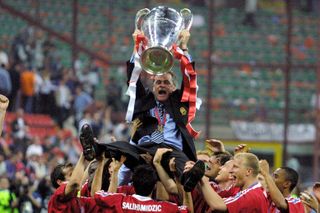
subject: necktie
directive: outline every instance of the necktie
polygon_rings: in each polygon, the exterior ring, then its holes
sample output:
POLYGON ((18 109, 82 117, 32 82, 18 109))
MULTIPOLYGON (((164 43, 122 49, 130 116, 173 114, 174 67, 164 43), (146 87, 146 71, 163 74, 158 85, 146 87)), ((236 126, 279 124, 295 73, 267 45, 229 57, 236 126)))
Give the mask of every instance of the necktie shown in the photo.
POLYGON ((156 143, 162 143, 164 140, 163 130, 165 122, 165 112, 164 105, 160 103, 157 103, 157 107, 155 109, 155 115, 158 121, 158 127, 151 135, 151 140, 156 143))

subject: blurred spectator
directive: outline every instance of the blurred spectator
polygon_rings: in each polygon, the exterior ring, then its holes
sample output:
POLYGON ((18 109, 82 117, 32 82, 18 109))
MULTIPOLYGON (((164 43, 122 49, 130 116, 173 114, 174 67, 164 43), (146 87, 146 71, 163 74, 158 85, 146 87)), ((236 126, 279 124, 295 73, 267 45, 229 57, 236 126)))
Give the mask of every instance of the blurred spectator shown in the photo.
POLYGON ((259 0, 245 0, 245 17, 242 23, 243 25, 247 25, 253 27, 257 27, 257 24, 255 20, 255 14, 257 10, 257 1, 259 0))
POLYGON ((28 158, 32 156, 33 155, 42 156, 43 152, 43 149, 40 138, 37 136, 35 137, 31 140, 31 144, 27 147, 26 152, 26 157, 28 158))
POLYGON ((76 94, 74 102, 75 119, 76 125, 74 126, 78 127, 78 123, 82 117, 84 111, 93 101, 92 97, 83 90, 81 86, 78 86, 76 89, 76 94))
POLYGON ((56 115, 55 115, 59 126, 63 129, 63 125, 64 121, 68 118, 70 112, 72 97, 71 91, 70 90, 66 84, 67 77, 63 77, 55 91, 55 100, 57 108, 56 115))
POLYGON ((28 63, 30 58, 29 53, 30 48, 29 46, 29 42, 31 37, 33 33, 32 27, 28 27, 21 29, 21 30, 15 37, 12 44, 12 50, 15 63, 16 62, 21 63, 28 63))
POLYGON ((48 204, 50 197, 50 196, 52 193, 51 185, 50 180, 48 176, 42 178, 39 183, 38 185, 37 192, 40 196, 41 201, 40 206, 40 213, 47 213, 48 211, 47 206, 48 208, 48 204))
POLYGON ((32 155, 26 158, 27 162, 26 168, 28 173, 28 175, 33 181, 38 180, 46 176, 48 171, 47 172, 46 166, 42 160, 42 156, 35 154, 32 155))
POLYGON ((107 105, 111 106, 113 111, 117 111, 121 109, 122 109, 121 95, 122 91, 121 86, 112 76, 109 80, 109 82, 106 87, 107 95, 107 105))
POLYGON ((80 82, 83 86, 84 91, 85 91, 93 97, 94 97, 95 85, 98 85, 99 81, 99 77, 97 68, 92 66, 87 66, 82 72, 78 73, 78 78, 80 82))
POLYGON ((33 106, 33 101, 35 93, 36 77, 35 73, 31 70, 25 70, 21 73, 20 80, 21 86, 22 100, 22 104, 24 111, 28 113, 32 113, 33 112, 32 108, 33 106))
POLYGON ((56 87, 52 82, 50 78, 50 74, 48 71, 44 71, 42 80, 43 80, 41 85, 40 86, 40 97, 39 95, 40 101, 40 113, 47 114, 54 116, 54 109, 56 108, 55 105, 54 92, 56 88, 56 87))
POLYGON ((1 177, 0 180, 0 212, 3 213, 7 213, 18 212, 17 209, 13 208, 17 205, 17 201, 16 196, 14 193, 10 192, 9 188, 10 184, 9 183, 9 179, 6 177, 1 177))
POLYGON ((129 133, 129 127, 127 123, 123 122, 118 124, 114 127, 113 135, 117 140, 124 141, 129 141, 130 136, 129 133))
POLYGON ((25 140, 27 137, 27 125, 24 119, 24 111, 21 107, 20 109, 18 109, 16 114, 17 116, 17 118, 11 123, 11 127, 13 138, 19 140, 25 140))
POLYGON ((91 125, 93 132, 93 133, 96 138, 100 138, 102 127, 103 129, 102 112, 100 111, 98 111, 93 113, 93 117, 92 120, 91 125))
POLYGON ((35 29, 34 35, 31 42, 31 50, 30 48, 31 61, 32 67, 38 70, 43 68, 44 66, 44 55, 43 50, 44 36, 42 31, 37 29, 36 31, 35 29))
POLYGON ((5 162, 6 166, 6 175, 9 179, 13 179, 15 177, 16 173, 16 165, 18 157, 19 156, 14 155, 10 155, 10 157, 9 155, 5 162))
POLYGON ((20 213, 31 213, 38 212, 40 211, 41 203, 41 199, 40 195, 36 192, 32 184, 29 180, 28 177, 24 176, 21 181, 19 192, 18 206, 19 210, 20 213))
POLYGON ((12 86, 12 90, 10 95, 9 98, 10 101, 9 106, 9 111, 15 111, 20 104, 19 100, 18 99, 18 93, 20 89, 20 74, 23 68, 23 65, 19 63, 13 63, 9 71, 10 78, 12 86))
POLYGON ((7 70, 8 64, 9 62, 7 54, 1 51, 0 54, 0 94, 4 95, 8 97, 11 93, 12 87, 10 76, 8 71, 7 70))
POLYGON ((5 155, 1 153, 0 156, 0 176, 2 176, 6 174, 6 166, 5 159, 5 155))

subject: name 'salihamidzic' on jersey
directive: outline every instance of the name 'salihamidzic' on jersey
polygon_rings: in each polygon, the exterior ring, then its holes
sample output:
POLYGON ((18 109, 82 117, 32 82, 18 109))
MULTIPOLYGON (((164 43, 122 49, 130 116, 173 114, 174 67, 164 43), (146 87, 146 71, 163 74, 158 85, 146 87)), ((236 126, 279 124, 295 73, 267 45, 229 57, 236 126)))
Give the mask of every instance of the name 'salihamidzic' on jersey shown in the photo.
POLYGON ((161 207, 163 206, 159 205, 148 205, 132 203, 124 202, 122 204, 122 209, 135 210, 139 211, 156 212, 161 212, 161 207))

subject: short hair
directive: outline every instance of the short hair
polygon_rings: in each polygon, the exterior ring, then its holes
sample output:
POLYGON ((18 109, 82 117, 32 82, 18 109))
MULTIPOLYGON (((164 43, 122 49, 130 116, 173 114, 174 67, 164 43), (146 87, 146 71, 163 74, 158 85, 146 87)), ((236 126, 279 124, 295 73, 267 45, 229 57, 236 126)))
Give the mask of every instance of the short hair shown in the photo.
POLYGON ((227 161, 231 160, 233 156, 228 152, 226 151, 219 151, 215 152, 211 155, 214 156, 215 156, 221 166, 225 164, 227 161))
POLYGON ((109 159, 105 164, 103 169, 102 178, 102 182, 101 189, 105 191, 107 191, 109 187, 110 183, 110 179, 109 181, 111 175, 110 175, 109 171, 109 167, 112 162, 112 159, 109 159))
POLYGON ((150 195, 155 187, 155 185, 157 181, 157 174, 153 167, 150 166, 152 165, 146 164, 142 165, 140 165, 135 168, 133 174, 132 178, 133 186, 137 195, 146 196, 150 195))
POLYGON ((172 158, 171 153, 173 152, 169 151, 167 152, 165 152, 162 156, 160 163, 163 168, 166 172, 170 178, 174 178, 174 174, 171 170, 170 172, 170 161, 172 158))
POLYGON ((245 166, 251 168, 253 171, 253 175, 256 176, 259 174, 260 167, 259 166, 259 160, 256 155, 255 155, 251 153, 239 153, 234 156, 234 158, 241 158, 245 160, 245 166))
POLYGON ((286 181, 290 181, 291 182, 290 187, 290 191, 292 191, 296 186, 298 182, 299 176, 297 172, 293 169, 289 167, 281 167, 279 168, 285 171, 285 179, 286 181))
POLYGON ((198 155, 208 155, 206 156, 210 157, 210 155, 208 151, 206 150, 200 150, 195 153, 198 155))
MULTIPOLYGON (((177 85, 176 78, 177 80, 176 74, 172 71, 171 70, 164 73, 165 74, 170 74, 172 77, 172 82, 175 87, 177 85)), ((153 83, 153 85, 155 81, 154 79, 153 83)))
POLYGON ((54 188, 58 188, 59 186, 60 185, 56 182, 59 180, 64 181, 66 180, 64 171, 63 170, 68 167, 72 167, 73 165, 70 163, 66 163, 64 164, 59 164, 55 167, 51 173, 50 177, 51 181, 52 184, 54 188))

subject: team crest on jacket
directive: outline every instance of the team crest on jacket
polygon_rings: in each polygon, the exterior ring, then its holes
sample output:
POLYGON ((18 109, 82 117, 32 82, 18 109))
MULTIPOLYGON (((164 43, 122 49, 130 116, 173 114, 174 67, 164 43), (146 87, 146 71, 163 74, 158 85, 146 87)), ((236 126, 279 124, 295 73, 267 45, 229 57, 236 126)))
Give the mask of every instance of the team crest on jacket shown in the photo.
POLYGON ((187 114, 187 110, 183 107, 180 107, 180 112, 182 115, 186 115, 187 114))

